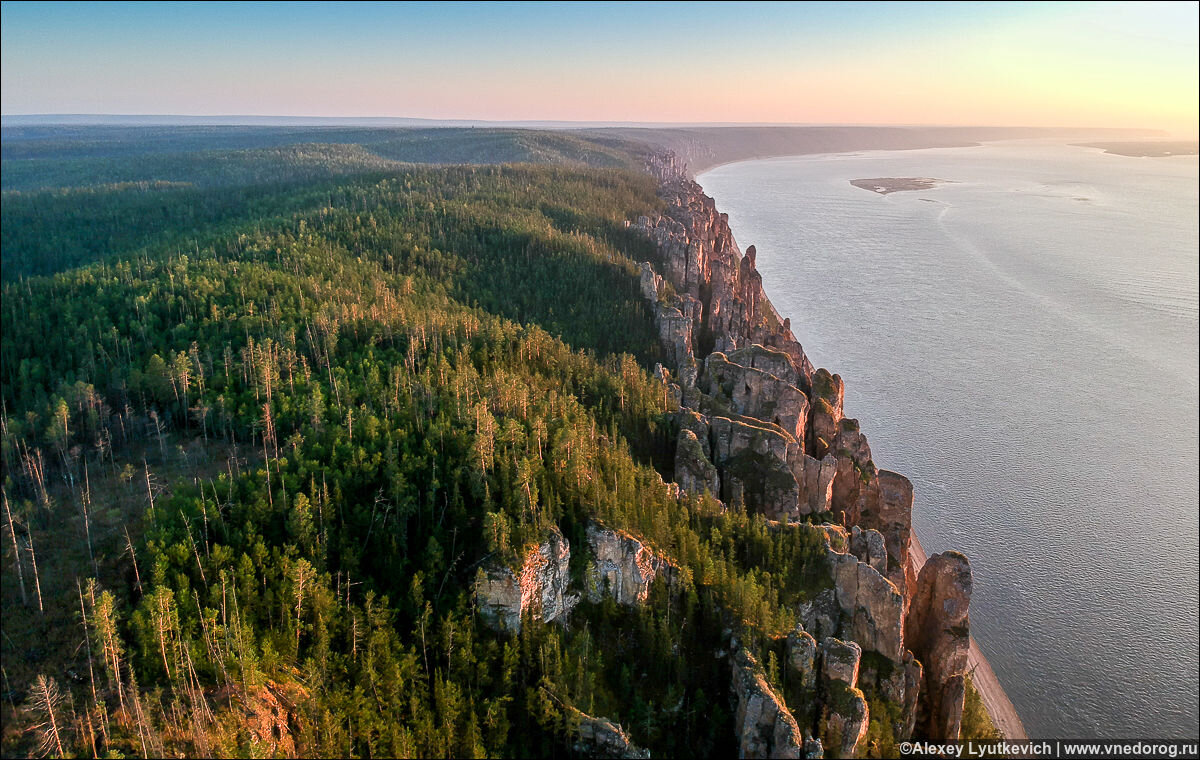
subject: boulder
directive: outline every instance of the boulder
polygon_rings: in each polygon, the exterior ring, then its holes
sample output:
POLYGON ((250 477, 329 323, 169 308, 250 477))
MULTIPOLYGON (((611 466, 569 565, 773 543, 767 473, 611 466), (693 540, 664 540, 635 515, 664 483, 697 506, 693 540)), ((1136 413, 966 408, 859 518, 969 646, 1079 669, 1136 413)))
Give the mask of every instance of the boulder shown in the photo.
POLYGON ((862 648, 856 643, 852 641, 844 641, 831 637, 827 637, 821 642, 822 676, 827 681, 840 681, 849 687, 856 687, 858 683, 859 671, 862 653, 862 648))

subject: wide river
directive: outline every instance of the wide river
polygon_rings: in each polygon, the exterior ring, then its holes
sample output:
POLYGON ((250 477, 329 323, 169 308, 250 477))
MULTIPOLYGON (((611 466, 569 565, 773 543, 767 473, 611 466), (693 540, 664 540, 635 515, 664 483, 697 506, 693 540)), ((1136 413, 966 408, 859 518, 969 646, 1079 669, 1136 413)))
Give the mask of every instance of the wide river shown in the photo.
POLYGON ((766 290, 815 363, 844 376, 847 414, 860 419, 877 465, 909 476, 916 489, 915 529, 929 553, 959 548, 970 557, 975 575, 971 628, 1033 738, 1195 738, 1198 724, 1198 556, 1198 259, 1198 157, 1132 158, 1061 144, 1009 142, 978 147, 791 157, 721 165, 697 178, 729 218, 740 245, 755 244, 766 290), (923 176, 947 181, 933 189, 881 194, 850 185, 850 179, 923 176))

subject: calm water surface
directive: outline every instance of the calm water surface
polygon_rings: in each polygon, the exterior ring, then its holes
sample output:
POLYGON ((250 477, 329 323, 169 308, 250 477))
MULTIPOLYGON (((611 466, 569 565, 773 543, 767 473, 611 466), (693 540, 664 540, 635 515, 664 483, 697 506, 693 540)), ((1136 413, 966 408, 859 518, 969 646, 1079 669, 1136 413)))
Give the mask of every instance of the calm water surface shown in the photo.
POLYGON ((997 142, 983 147, 796 157, 725 165, 697 178, 725 213, 741 245, 755 244, 768 295, 791 324, 815 364, 844 375, 847 413, 860 419, 878 465, 909 475, 916 487, 915 527, 929 553, 955 548, 969 554, 976 577, 971 626, 1032 736, 1047 738, 1196 737, 1198 721, 1198 310, 1198 158, 1130 158, 1064 145, 997 142), (930 177, 950 181, 934 189, 881 195, 851 186, 848 180, 877 177, 930 177))

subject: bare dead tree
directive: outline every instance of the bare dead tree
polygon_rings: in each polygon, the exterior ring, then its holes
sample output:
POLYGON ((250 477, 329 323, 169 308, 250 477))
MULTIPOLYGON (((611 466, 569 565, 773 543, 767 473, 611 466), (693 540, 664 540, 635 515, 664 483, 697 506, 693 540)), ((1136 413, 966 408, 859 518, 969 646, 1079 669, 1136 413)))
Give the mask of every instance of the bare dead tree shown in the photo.
POLYGON ((39 719, 35 729, 39 737, 39 751, 44 756, 54 755, 62 758, 66 755, 63 743, 63 729, 58 715, 63 698, 54 679, 40 674, 35 680, 31 689, 34 709, 39 719))
POLYGON ((21 554, 17 540, 10 506, 7 497, 6 491, 0 486, 0 495, 3 499, 3 503, 11 536, 14 553, 14 558, 21 592, 22 604, 26 606, 28 605, 27 595, 23 573, 23 564, 21 561, 21 554))
POLYGON ((40 586, 40 578, 37 563, 32 530, 27 533, 28 549, 30 554, 35 583, 35 588, 38 601, 39 613, 44 614, 44 608, 42 594, 40 586))
POLYGON ((99 577, 99 572, 94 553, 92 539, 90 531, 90 515, 89 513, 91 504, 90 481, 90 477, 86 461, 84 461, 85 489, 82 497, 80 501, 90 559, 93 566, 93 572, 95 576, 99 577))
POLYGON ((135 574, 136 588, 139 594, 143 593, 143 587, 140 578, 140 574, 133 545, 127 530, 127 526, 123 526, 123 530, 127 544, 127 550, 130 555, 135 574))

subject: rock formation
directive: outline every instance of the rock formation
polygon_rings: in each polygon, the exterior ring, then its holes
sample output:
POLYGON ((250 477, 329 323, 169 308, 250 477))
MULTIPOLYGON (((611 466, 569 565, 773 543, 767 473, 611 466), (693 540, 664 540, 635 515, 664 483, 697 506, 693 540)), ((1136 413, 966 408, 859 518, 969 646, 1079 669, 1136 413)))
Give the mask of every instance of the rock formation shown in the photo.
POLYGON ((593 602, 600 602, 605 594, 611 595, 619 604, 633 605, 645 602, 649 595, 651 583, 661 575, 669 581, 674 577, 675 568, 671 563, 655 554, 639 540, 626 533, 609 529, 597 524, 590 524, 587 529, 587 538, 592 557, 586 572, 586 584, 588 599, 593 602))
POLYGON ((811 378, 812 422, 809 432, 808 448, 814 457, 820 458, 831 451, 836 437, 839 431, 843 414, 844 384, 840 376, 829 373, 825 368, 815 370, 811 378))
POLYGON ((826 637, 821 644, 822 667, 821 674, 826 681, 835 680, 840 681, 851 687, 857 687, 862 650, 858 644, 852 641, 847 642, 831 637, 826 637))
POLYGON ((862 646, 863 650, 876 652, 895 662, 900 662, 903 657, 901 634, 904 606, 904 599, 894 585, 875 568, 852 554, 829 548, 827 555, 834 581, 834 593, 841 612, 843 623, 840 630, 862 646))
POLYGON ((769 518, 784 521, 796 515, 800 499, 800 487, 789 464, 795 443, 782 429, 770 423, 719 416, 710 417, 713 459, 721 473, 721 497, 731 505, 742 506, 765 515, 769 518))
POLYGON ((649 751, 634 744, 626 732, 620 725, 602 717, 594 717, 570 707, 569 711, 578 722, 576 728, 577 739, 574 746, 575 751, 587 757, 638 760, 648 760, 651 756, 649 751))
POLYGON ((537 620, 548 622, 565 617, 578 600, 578 596, 568 593, 570 548, 567 540, 556 528, 552 528, 543 542, 528 548, 519 571, 515 572, 510 567, 493 567, 484 571, 476 583, 475 592, 481 616, 486 623, 499 630, 519 632, 523 614, 528 612, 537 620))
MULTIPOLYGON (((698 495, 707 492, 715 496, 720 494, 720 482, 716 468, 710 461, 705 451, 705 447, 694 431, 686 428, 681 428, 676 450, 675 469, 676 481, 684 491, 698 495)), ((709 443, 706 436, 704 442, 709 443)))
POLYGON ((801 626, 799 626, 788 635, 787 646, 788 664, 802 689, 809 691, 815 689, 817 682, 817 672, 815 664, 817 649, 816 639, 801 626))
POLYGON ((964 696, 964 685, 970 642, 968 607, 972 589, 972 574, 967 557, 957 552, 947 552, 929 557, 919 574, 905 625, 906 644, 924 666, 924 700, 917 727, 931 740, 958 740, 961 722, 964 696))
POLYGON ((739 758, 801 758, 804 750, 804 740, 798 725, 784 702, 769 685, 756 659, 746 649, 740 649, 733 661, 733 689, 737 699, 735 727, 739 741, 739 758))
MULTIPOLYGON (((658 260, 642 264, 641 289, 656 315, 660 339, 675 370, 657 373, 680 406, 674 478, 684 493, 711 492, 731 508, 760 513, 782 529, 806 519, 825 526, 827 541, 826 560, 833 587, 816 592, 796 609, 801 625, 787 637, 787 664, 803 692, 819 694, 823 710, 810 727, 836 742, 830 749, 844 756, 856 751, 867 728, 868 713, 861 688, 898 708, 891 727, 895 737, 955 738, 961 718, 962 673, 965 668, 966 610, 970 592, 969 569, 961 555, 949 555, 915 578, 911 561, 913 487, 902 475, 876 468, 866 435, 844 412, 845 384, 839 375, 812 366, 792 332, 790 321, 780 317, 765 295, 753 245, 740 253, 726 219, 670 153, 650 156, 648 168, 658 179, 667 210, 659 217, 641 217, 635 226, 656 244, 658 260), (841 667, 855 660, 853 673, 841 667)), ((758 686, 745 668, 744 656, 739 653, 739 729, 745 757, 775 750, 774 730, 784 705, 746 711, 743 696, 761 706, 770 686, 758 686)), ((805 751, 794 736, 779 744, 782 752, 805 751)))
MULTIPOLYGON (((734 362, 720 352, 713 352, 705 361, 702 389, 711 396, 726 402, 736 414, 770 422, 782 428, 797 444, 802 453, 808 413, 808 400, 804 393, 790 383, 764 370, 734 362)), ((752 362, 756 352, 767 351, 758 345, 738 352, 744 358, 752 362)), ((790 372, 790 367, 778 368, 790 372)))
POLYGON ((849 535, 849 552, 858 558, 862 562, 866 563, 877 570, 881 574, 887 574, 888 554, 883 535, 879 531, 869 528, 864 530, 857 525, 853 525, 849 535))

